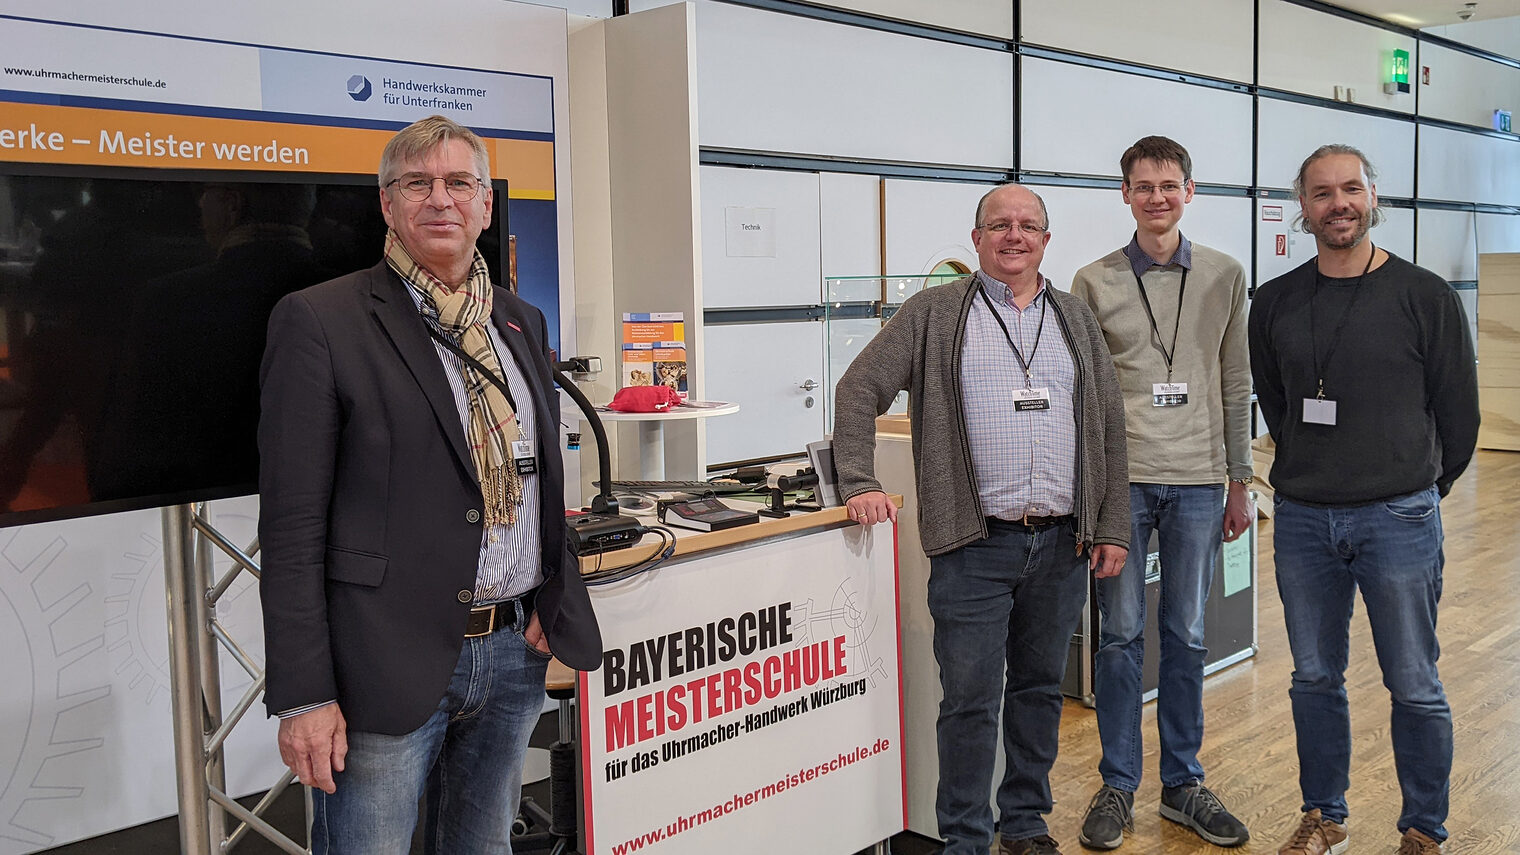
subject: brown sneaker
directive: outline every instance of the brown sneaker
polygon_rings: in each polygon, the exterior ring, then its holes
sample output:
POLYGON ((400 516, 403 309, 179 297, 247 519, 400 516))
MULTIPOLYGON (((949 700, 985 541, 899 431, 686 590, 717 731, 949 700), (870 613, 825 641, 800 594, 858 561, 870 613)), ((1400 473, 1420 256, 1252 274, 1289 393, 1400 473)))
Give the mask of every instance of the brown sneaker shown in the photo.
POLYGON ((1415 829, 1411 828, 1405 832, 1398 850, 1398 855, 1441 855, 1443 844, 1415 829))
POLYGON ((1047 835, 1041 835, 1036 837, 1011 840, 999 837, 999 855, 1061 855, 1057 842, 1047 835))
MULTIPOLYGON (((1303 814, 1300 824, 1289 840, 1278 849, 1279 855, 1341 855, 1349 845, 1346 825, 1324 819, 1317 808, 1303 814)), ((1403 855, 1402 848, 1399 855, 1403 855)))

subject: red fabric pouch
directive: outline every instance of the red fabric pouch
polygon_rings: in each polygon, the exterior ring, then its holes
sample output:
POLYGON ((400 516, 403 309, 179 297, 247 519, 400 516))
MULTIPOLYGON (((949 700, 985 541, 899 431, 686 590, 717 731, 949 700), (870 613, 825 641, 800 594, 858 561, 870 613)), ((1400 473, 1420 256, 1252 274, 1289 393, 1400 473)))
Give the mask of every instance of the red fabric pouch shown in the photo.
POLYGON ((608 409, 620 412, 643 413, 661 412, 680 403, 680 397, 677 391, 664 385, 626 387, 618 390, 613 399, 608 405, 608 409))

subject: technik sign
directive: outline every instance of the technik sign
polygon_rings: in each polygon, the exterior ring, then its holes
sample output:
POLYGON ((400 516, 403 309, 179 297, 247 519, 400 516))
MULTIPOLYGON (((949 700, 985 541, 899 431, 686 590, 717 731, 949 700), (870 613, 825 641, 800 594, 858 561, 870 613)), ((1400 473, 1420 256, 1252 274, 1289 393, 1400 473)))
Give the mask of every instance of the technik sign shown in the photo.
POLYGON ((889 531, 872 534, 854 526, 672 566, 614 591, 594 591, 605 644, 602 669, 582 678, 583 773, 590 853, 711 853, 744 841, 747 849, 785 851, 806 838, 809 852, 854 852, 903 828, 900 686, 896 621, 895 568, 889 531))

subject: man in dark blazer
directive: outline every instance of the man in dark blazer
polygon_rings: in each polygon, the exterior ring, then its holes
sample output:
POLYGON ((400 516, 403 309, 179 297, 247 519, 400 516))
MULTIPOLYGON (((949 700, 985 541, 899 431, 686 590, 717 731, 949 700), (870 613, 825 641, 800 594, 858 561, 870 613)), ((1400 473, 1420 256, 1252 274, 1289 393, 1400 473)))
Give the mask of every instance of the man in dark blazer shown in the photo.
POLYGON ((280 755, 305 784, 314 787, 313 853, 407 853, 425 793, 427 852, 507 853, 528 737, 542 709, 544 671, 552 650, 568 666, 592 670, 600 663, 601 639, 576 560, 566 552, 556 401, 542 313, 491 282, 475 245, 493 204, 487 151, 478 136, 436 115, 403 129, 385 148, 379 171, 381 209, 390 228, 381 264, 286 296, 272 312, 261 374, 260 456, 262 579, 270 715, 280 715, 280 755))

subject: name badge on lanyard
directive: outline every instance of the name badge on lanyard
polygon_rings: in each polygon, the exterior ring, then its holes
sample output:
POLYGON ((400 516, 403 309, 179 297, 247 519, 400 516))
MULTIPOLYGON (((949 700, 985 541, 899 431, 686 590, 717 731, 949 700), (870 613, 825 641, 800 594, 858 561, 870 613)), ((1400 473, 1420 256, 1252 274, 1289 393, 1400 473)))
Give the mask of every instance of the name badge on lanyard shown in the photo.
POLYGON ((1048 388, 1023 388, 1013 390, 1015 410, 1019 412, 1041 410, 1049 410, 1051 405, 1051 396, 1048 388))
POLYGON ((1319 353, 1317 332, 1315 326, 1315 302, 1325 276, 1316 266, 1315 288, 1309 297, 1309 327, 1312 365, 1317 379, 1317 395, 1312 398, 1303 398, 1302 422, 1306 424, 1336 426, 1337 414, 1336 400, 1325 398, 1325 375, 1360 293, 1360 287, 1376 258, 1377 248, 1369 243, 1370 251, 1363 270, 1351 287, 1351 295, 1331 336, 1331 340, 1323 356, 1319 353))
POLYGON ((1336 425, 1336 401, 1322 398, 1303 398, 1303 422, 1307 424, 1318 424, 1332 426, 1336 425))
POLYGON ((1188 401, 1188 383, 1154 383, 1152 407, 1175 407, 1185 405, 1188 401))
POLYGON ((517 473, 521 475, 536 473, 536 462, 533 442, 529 440, 519 440, 511 443, 511 449, 513 460, 517 473))

